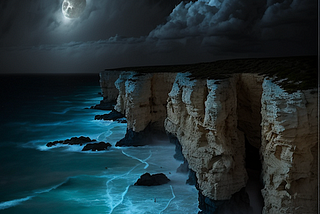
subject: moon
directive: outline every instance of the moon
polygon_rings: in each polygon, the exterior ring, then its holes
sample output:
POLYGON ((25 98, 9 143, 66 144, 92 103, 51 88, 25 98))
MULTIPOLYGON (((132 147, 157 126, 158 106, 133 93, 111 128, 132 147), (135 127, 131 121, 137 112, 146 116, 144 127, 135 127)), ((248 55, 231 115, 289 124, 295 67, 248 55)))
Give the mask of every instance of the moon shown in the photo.
POLYGON ((65 17, 70 18, 77 18, 84 12, 86 5, 86 0, 64 0, 62 4, 62 12, 65 17))

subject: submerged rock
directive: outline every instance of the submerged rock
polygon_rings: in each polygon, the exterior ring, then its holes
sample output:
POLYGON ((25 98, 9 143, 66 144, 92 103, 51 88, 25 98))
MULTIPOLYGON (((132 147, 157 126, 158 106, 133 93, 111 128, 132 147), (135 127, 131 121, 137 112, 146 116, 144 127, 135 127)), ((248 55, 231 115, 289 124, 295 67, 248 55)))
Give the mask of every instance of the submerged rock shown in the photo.
POLYGON ((71 139, 55 141, 47 143, 46 146, 49 147, 56 146, 58 144, 75 145, 79 145, 82 146, 82 145, 90 142, 94 142, 97 140, 93 140, 88 137, 80 136, 82 137, 72 137, 71 139))
POLYGON ((112 110, 110 113, 101 115, 97 115, 95 116, 95 120, 108 120, 119 121, 119 122, 123 121, 123 119, 125 116, 121 113, 115 110, 112 110))
POLYGON ((86 144, 82 150, 83 151, 99 151, 108 150, 111 145, 110 143, 100 142, 98 143, 88 143, 87 146, 86 144))
POLYGON ((100 103, 94 106, 91 106, 90 109, 94 109, 105 110, 113 110, 116 103, 115 101, 110 101, 110 102, 103 100, 101 101, 100 102, 100 103))
POLYGON ((150 175, 149 173, 145 173, 140 177, 134 185, 143 186, 153 186, 165 184, 169 182, 171 180, 167 178, 165 174, 161 173, 150 175))

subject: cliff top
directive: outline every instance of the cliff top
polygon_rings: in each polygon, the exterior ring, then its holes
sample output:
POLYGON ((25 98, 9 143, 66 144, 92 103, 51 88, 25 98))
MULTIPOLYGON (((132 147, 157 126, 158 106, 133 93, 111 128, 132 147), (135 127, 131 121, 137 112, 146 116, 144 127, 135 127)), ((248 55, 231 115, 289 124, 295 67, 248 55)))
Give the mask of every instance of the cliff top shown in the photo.
POLYGON ((136 67, 130 67, 111 69, 107 69, 105 70, 122 71, 134 71, 140 73, 155 73, 168 72, 172 73, 185 72, 190 72, 192 77, 196 79, 221 79, 226 78, 235 73, 255 73, 268 76, 274 78, 282 88, 289 92, 300 90, 313 89, 318 87, 318 67, 317 56, 298 56, 296 57, 261 58, 240 59, 222 60, 211 62, 191 64, 179 65, 152 66, 136 67))

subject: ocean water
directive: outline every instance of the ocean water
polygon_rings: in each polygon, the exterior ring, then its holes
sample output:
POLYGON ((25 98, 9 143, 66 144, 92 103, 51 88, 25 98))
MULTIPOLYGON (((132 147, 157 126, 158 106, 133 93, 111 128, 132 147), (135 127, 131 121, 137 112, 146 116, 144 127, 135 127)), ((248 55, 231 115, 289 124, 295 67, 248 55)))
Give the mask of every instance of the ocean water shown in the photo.
POLYGON ((107 113, 107 111, 96 110, 87 108, 98 103, 102 99, 100 95, 99 78, 98 74, 84 75, 77 74, 51 75, 0 75, 0 202, 0 213, 43 213, 47 214, 54 213, 108 213, 171 213, 198 213, 197 191, 195 187, 185 184, 187 174, 176 173, 176 169, 181 163, 173 158, 175 147, 166 140, 159 140, 155 145, 133 148, 124 148, 112 147, 109 151, 95 152, 82 152, 80 146, 62 146, 49 148, 44 145, 50 141, 67 139, 73 137, 86 136, 99 141, 109 142, 113 145, 124 136, 126 129, 126 124, 109 121, 100 121, 94 120, 94 115, 107 113), (145 172, 166 174, 171 181, 167 184, 159 186, 149 187, 134 186, 135 181, 145 172))

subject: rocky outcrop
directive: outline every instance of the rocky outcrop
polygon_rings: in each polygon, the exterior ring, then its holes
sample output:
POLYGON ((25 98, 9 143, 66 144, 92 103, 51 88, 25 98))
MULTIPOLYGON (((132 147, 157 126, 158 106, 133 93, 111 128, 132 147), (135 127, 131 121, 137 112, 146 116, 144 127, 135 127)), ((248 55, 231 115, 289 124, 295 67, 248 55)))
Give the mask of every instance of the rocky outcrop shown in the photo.
MULTIPOLYGON (((166 106, 168 94, 171 89, 176 74, 168 73, 162 73, 142 74, 134 72, 122 72, 119 78, 115 83, 116 87, 119 91, 119 95, 117 99, 117 104, 114 109, 126 116, 128 124, 127 127, 128 131, 125 137, 121 142, 117 143, 117 146, 126 146, 145 145, 145 143, 140 140, 145 138, 145 134, 150 134, 150 131, 155 132, 160 132, 164 133, 164 129, 163 124, 166 117, 166 106), (148 128, 148 132, 144 131, 148 128)), ((149 139, 146 143, 150 143, 149 139)))
POLYGON ((83 146, 81 145, 86 144, 90 142, 95 142, 97 141, 93 139, 93 140, 88 137, 80 136, 82 137, 73 137, 70 139, 55 141, 47 143, 46 146, 49 147, 55 146, 59 144, 72 145, 78 145, 83 146))
POLYGON ((88 137, 80 136, 82 137, 73 137, 69 139, 56 141, 50 142, 46 144, 47 147, 51 147, 56 146, 60 144, 67 145, 75 145, 84 146, 82 150, 83 151, 99 151, 108 150, 111 146, 111 144, 109 143, 101 142, 97 143, 97 141, 88 137))
POLYGON ((100 142, 98 143, 90 143, 86 144, 82 150, 83 151, 101 151, 108 150, 111 146, 111 144, 110 143, 100 142))
POLYGON ((144 173, 146 174, 141 175, 141 176, 134 185, 141 186, 155 186, 165 184, 169 182, 171 180, 169 179, 168 179, 166 175, 162 173, 154 174, 144 173))
POLYGON ((262 144, 261 149, 263 169, 262 174, 264 185, 263 194, 265 206, 264 207, 264 213, 316 213, 318 200, 317 197, 318 167, 317 163, 318 159, 317 124, 318 126, 317 103, 317 93, 313 93, 312 90, 297 91, 297 92, 290 94, 286 92, 270 80, 265 79, 263 83, 262 107, 261 111, 262 117, 262 144))
POLYGON ((113 109, 110 113, 101 115, 96 115, 94 119, 97 120, 111 120, 120 122, 127 121, 122 119, 124 119, 124 115, 118 112, 113 109))
POLYGON ((109 110, 113 110, 116 103, 116 102, 119 92, 115 86, 114 82, 118 79, 121 72, 112 70, 113 71, 105 71, 100 73, 100 83, 101 93, 103 97, 103 101, 102 99, 99 104, 96 105, 91 107, 92 109, 109 110))

